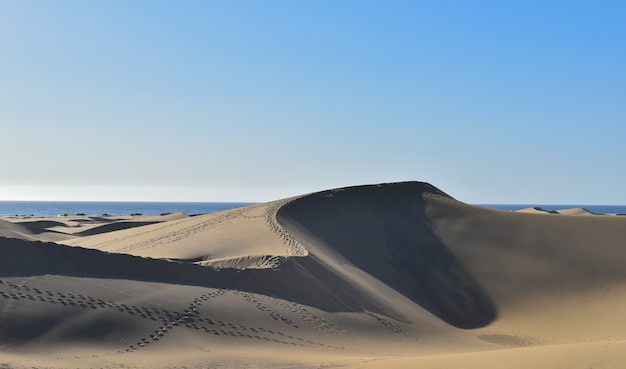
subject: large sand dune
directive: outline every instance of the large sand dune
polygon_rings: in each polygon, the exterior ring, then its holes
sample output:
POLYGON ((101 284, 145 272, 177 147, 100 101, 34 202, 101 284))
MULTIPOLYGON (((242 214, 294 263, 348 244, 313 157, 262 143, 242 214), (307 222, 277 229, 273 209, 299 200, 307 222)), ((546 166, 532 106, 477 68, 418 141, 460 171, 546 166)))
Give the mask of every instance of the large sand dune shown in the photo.
POLYGON ((551 214, 544 212, 507 212, 480 208, 459 202, 427 183, 409 182, 332 190, 201 216, 21 219, 0 219, 0 365, 13 368, 122 367, 129 368, 312 367, 383 368, 409 367, 432 368, 626 368, 626 319, 622 319, 626 300, 626 217, 595 215, 576 210, 551 214))

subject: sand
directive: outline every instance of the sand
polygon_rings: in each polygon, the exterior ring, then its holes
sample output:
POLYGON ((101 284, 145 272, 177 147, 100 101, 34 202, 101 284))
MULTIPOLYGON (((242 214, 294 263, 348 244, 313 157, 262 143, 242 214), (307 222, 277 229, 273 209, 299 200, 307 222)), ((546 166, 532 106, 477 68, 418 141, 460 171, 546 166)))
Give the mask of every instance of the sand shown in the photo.
POLYGON ((626 321, 622 316, 626 300, 626 217, 596 215, 579 208, 550 213, 537 209, 515 212, 498 211, 464 204, 425 182, 407 182, 337 189, 211 214, 190 217, 182 214, 164 216, 17 218, 0 218, 0 368, 399 368, 621 368, 626 367, 626 321))

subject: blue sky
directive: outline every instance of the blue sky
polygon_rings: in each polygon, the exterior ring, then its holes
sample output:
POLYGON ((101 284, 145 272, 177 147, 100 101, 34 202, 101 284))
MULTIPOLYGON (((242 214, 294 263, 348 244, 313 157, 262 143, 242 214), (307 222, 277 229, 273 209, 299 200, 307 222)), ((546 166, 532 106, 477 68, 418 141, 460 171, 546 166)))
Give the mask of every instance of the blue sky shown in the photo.
POLYGON ((427 181, 460 200, 472 203, 626 204, 626 1, 577 2, 547 1, 56 1, 0 0, 0 200, 266 201, 341 186, 408 180, 427 181))

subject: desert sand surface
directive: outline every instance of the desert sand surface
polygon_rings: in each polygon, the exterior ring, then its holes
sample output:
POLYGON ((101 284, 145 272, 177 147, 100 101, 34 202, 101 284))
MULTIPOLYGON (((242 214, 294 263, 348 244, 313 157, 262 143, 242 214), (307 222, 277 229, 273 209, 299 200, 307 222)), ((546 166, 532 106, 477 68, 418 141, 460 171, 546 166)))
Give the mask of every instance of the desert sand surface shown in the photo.
POLYGON ((536 368, 626 368, 626 217, 595 215, 580 209, 550 213, 535 208, 511 213, 464 204, 426 182, 406 182, 335 189, 196 217, 176 214, 160 217, 104 217, 0 218, 0 368, 536 368))

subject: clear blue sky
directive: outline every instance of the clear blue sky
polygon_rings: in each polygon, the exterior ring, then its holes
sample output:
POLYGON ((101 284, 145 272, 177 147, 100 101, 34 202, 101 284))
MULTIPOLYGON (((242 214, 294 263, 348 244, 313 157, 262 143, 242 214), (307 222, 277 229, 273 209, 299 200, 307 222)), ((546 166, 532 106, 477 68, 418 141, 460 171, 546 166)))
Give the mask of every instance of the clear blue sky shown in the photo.
POLYGON ((407 180, 428 181, 463 202, 478 203, 626 204, 626 1, 262 1, 52 1, 0 0, 0 200, 264 201, 341 186, 407 180))

